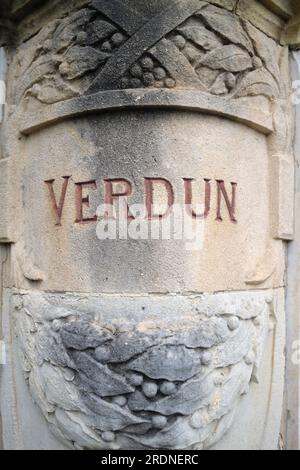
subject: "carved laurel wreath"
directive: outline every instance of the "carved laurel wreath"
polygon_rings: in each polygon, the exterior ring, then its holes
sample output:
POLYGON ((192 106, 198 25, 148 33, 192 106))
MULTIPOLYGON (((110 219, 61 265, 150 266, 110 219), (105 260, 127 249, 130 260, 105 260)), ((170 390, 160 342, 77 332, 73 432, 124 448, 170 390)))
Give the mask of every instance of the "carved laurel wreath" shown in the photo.
POLYGON ((230 294, 224 304, 214 295, 202 300, 200 305, 188 314, 148 315, 139 321, 132 320, 128 314, 114 318, 113 311, 109 315, 110 320, 108 324, 101 311, 91 313, 81 312, 84 300, 52 294, 15 294, 15 321, 22 362, 31 393, 56 436, 68 447, 82 449, 195 449, 208 448, 218 441, 231 425, 240 397, 248 392, 251 380, 257 380, 257 371, 267 332, 271 305, 265 301, 265 295, 230 294))

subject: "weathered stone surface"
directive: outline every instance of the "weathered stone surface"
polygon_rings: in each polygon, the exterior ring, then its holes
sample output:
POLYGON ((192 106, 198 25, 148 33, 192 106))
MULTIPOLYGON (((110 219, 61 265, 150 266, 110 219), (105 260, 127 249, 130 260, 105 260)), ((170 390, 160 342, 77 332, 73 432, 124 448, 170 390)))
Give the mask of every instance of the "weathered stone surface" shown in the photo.
POLYGON ((281 36, 286 22, 275 14, 273 14, 258 1, 254 0, 250 3, 246 0, 241 0, 237 5, 237 14, 251 23, 257 28, 263 32, 268 36, 280 42, 281 36))
POLYGON ((31 438, 25 435, 31 412, 39 426, 33 426, 32 442, 55 448, 88 449, 204 449, 222 445, 228 438, 232 446, 244 447, 236 430, 248 428, 247 419, 252 421, 250 441, 253 447, 276 447, 282 406, 283 385, 284 311, 282 303, 285 274, 285 240, 292 238, 292 189, 284 191, 293 179, 291 89, 288 67, 288 48, 280 46, 280 35, 291 14, 278 2, 175 0, 137 0, 40 2, 38 10, 24 0, 13 9, 16 29, 14 45, 9 49, 8 104, 5 120, 5 160, 1 159, 0 194, 5 203, 0 210, 0 241, 14 242, 4 263, 11 265, 9 276, 1 273, 1 284, 6 297, 4 312, 6 338, 10 338, 8 355, 17 372, 5 371, 1 410, 4 414, 6 448, 20 438, 17 447, 26 448, 31 438), (193 242, 178 228, 162 240, 158 229, 171 220, 173 205, 183 206, 193 228, 201 221, 198 238, 193 242), (111 210, 100 206, 103 202, 115 208, 117 199, 122 201, 126 221, 137 231, 125 238, 120 226, 113 236, 99 236, 111 210), (12 388, 12 406, 24 396, 27 406, 13 414, 2 405, 12 388), (259 409, 257 418, 249 411, 241 413, 245 403, 259 409), (156 221, 156 234, 141 237, 156 221), (140 204, 139 215, 133 205, 140 204))
POLYGON ((8 175, 9 169, 9 161, 6 159, 0 159, 0 196, 1 200, 0 211, 0 239, 2 243, 9 242, 11 241, 12 233, 11 233, 9 216, 8 211, 9 204, 8 200, 9 194, 8 188, 9 174, 8 175))
POLYGON ((288 0, 263 0, 262 3, 269 9, 279 16, 285 19, 289 19, 290 18, 297 12, 297 8, 299 5, 298 1, 288 0))
POLYGON ((295 1, 293 5, 294 15, 290 17, 289 21, 282 35, 282 42, 287 45, 289 45, 295 49, 297 50, 299 49, 300 41, 300 34, 299 7, 299 3, 295 1))
MULTIPOLYGON (((262 110, 255 110, 255 114, 248 101, 242 104, 235 100, 229 102, 226 96, 220 96, 219 87, 216 87, 216 82, 221 82, 226 89, 221 94, 227 94, 228 87, 232 89, 233 74, 224 72, 219 75, 213 70, 203 66, 198 74, 207 85, 215 88, 215 95, 188 90, 180 90, 175 93, 168 90, 132 90, 124 91, 102 92, 92 95, 71 99, 42 109, 40 113, 28 113, 26 123, 22 123, 22 134, 27 135, 67 119, 111 110, 136 109, 151 109, 156 108, 160 110, 171 109, 218 115, 244 124, 267 135, 273 131, 273 124, 270 113, 262 110)), ((262 82, 254 95, 261 94, 261 90, 265 89, 267 85, 262 82)), ((256 81, 250 81, 249 85, 257 85, 256 81)), ((270 76, 266 75, 266 79, 270 80, 270 76)))

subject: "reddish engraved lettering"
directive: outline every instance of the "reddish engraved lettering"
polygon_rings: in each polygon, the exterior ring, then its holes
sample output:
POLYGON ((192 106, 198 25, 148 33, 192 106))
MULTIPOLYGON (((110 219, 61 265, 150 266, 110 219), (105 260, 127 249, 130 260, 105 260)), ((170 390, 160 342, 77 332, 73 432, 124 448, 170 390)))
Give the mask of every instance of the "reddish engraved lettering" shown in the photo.
POLYGON ((107 209, 105 217, 109 219, 113 219, 114 217, 113 213, 112 213, 114 202, 122 198, 124 199, 126 215, 128 220, 133 220, 134 218, 130 213, 129 208, 127 202, 128 198, 132 195, 133 190, 131 182, 126 179, 120 178, 113 179, 104 179, 105 191, 105 204, 107 205, 107 209), (114 185, 120 184, 124 189, 120 192, 114 192, 114 185))
MULTIPOLYGON (((182 178, 184 185, 184 197, 182 202, 188 215, 194 219, 204 219, 208 218, 211 212, 212 194, 216 186, 216 193, 217 200, 216 209, 216 220, 221 222, 225 219, 223 212, 227 210, 231 223, 237 223, 236 209, 237 197, 237 183, 231 181, 231 195, 228 189, 229 183, 225 184, 225 180, 215 180, 215 186, 210 178, 203 178, 204 186, 204 206, 202 210, 197 209, 194 192, 197 183, 195 178, 182 178)), ((165 178, 155 177, 144 177, 144 201, 147 220, 160 220, 168 217, 172 211, 175 201, 175 192, 174 187, 170 181, 165 178), (162 210, 157 202, 160 201, 163 206, 162 210)), ((118 201, 124 206, 119 206, 124 213, 128 220, 134 220, 128 201, 129 197, 134 193, 134 185, 127 178, 103 178, 104 186, 105 219, 114 219, 116 215, 114 209, 118 201)), ((98 185, 95 179, 90 181, 74 183, 75 191, 75 206, 76 218, 75 223, 80 224, 87 224, 97 221, 97 216, 85 214, 85 211, 90 208, 90 195, 85 191, 90 190, 96 190, 98 185)), ((48 186, 51 204, 55 219, 55 226, 62 226, 62 218, 69 181, 72 176, 62 176, 63 181, 58 203, 54 189, 55 179, 44 180, 44 183, 48 186)))
POLYGON ((231 182, 232 191, 231 200, 231 202, 228 195, 228 194, 226 190, 224 181, 222 180, 216 180, 217 184, 217 216, 216 220, 220 221, 224 221, 223 220, 221 213, 222 197, 224 198, 226 205, 230 218, 230 219, 233 223, 237 223, 237 220, 235 215, 236 207, 236 195, 237 183, 231 182))
POLYGON ((185 206, 188 214, 193 218, 207 218, 209 214, 210 210, 211 194, 211 190, 210 179, 204 179, 205 185, 205 204, 204 213, 202 214, 197 214, 193 209, 192 185, 192 182, 196 180, 192 179, 186 178, 183 178, 184 182, 185 192, 185 206))
POLYGON ((90 181, 75 183, 75 204, 76 218, 75 222, 79 224, 86 224, 97 221, 97 217, 96 215, 89 217, 84 217, 84 207, 89 208, 90 206, 90 202, 89 195, 83 196, 83 190, 86 189, 97 190, 97 185, 95 180, 90 181))
POLYGON ((145 178, 145 201, 147 217, 149 220, 160 219, 166 218, 169 214, 174 204, 175 199, 173 187, 171 183, 167 179, 163 178, 145 178), (166 191, 167 197, 167 203, 168 207, 165 212, 166 213, 160 214, 153 214, 153 207, 154 203, 153 199, 154 185, 156 184, 163 185, 166 191))
POLYGON ((59 202, 57 205, 56 195, 55 197, 54 187, 55 179, 48 180, 44 181, 48 187, 52 206, 55 218, 55 225, 57 226, 61 226, 61 221, 63 210, 66 194, 68 186, 69 180, 72 176, 64 176, 63 178, 63 182, 60 197, 59 202))

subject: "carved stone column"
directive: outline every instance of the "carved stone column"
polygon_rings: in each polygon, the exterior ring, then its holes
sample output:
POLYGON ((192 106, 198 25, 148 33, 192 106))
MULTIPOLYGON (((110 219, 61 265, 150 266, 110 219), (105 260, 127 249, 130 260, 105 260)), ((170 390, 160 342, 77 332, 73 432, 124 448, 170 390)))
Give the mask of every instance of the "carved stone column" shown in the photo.
POLYGON ((179 0, 120 0, 68 1, 53 7, 53 2, 39 2, 40 8, 15 8, 13 14, 17 23, 16 46, 9 50, 8 99, 1 181, 6 218, 0 224, 2 240, 10 243, 10 273, 4 280, 3 321, 10 366, 3 370, 2 399, 8 400, 9 412, 2 403, 4 442, 7 448, 144 449, 276 448, 279 439, 284 377, 284 328, 285 242, 293 237, 293 119, 287 46, 280 45, 279 34, 286 20, 258 2, 179 0), (172 203, 184 207, 193 225, 200 218, 203 236, 194 244, 176 232, 171 240, 130 238, 100 239, 99 233, 104 215, 97 206, 126 199, 129 222, 135 223, 133 204, 142 204, 147 208, 146 227, 170 217, 172 203), (149 207, 159 202, 158 212, 149 207), (28 437, 32 420, 36 424, 28 437))

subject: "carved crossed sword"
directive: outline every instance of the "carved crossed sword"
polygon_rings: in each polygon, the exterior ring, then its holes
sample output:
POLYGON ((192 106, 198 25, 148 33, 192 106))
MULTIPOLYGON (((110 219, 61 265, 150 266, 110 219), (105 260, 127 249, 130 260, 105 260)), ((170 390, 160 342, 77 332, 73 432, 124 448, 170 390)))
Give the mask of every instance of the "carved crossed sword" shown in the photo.
POLYGON ((101 90, 117 88, 119 81, 126 72, 146 51, 150 51, 153 56, 166 68, 177 83, 181 83, 188 87, 204 89, 195 71, 185 56, 179 52, 175 45, 164 37, 192 15, 199 12, 207 3, 200 0, 177 0, 154 16, 148 18, 138 9, 134 9, 121 0, 108 1, 104 0, 96 0, 92 2, 92 6, 116 24, 131 37, 109 59, 101 71, 86 92, 93 93, 101 90))

